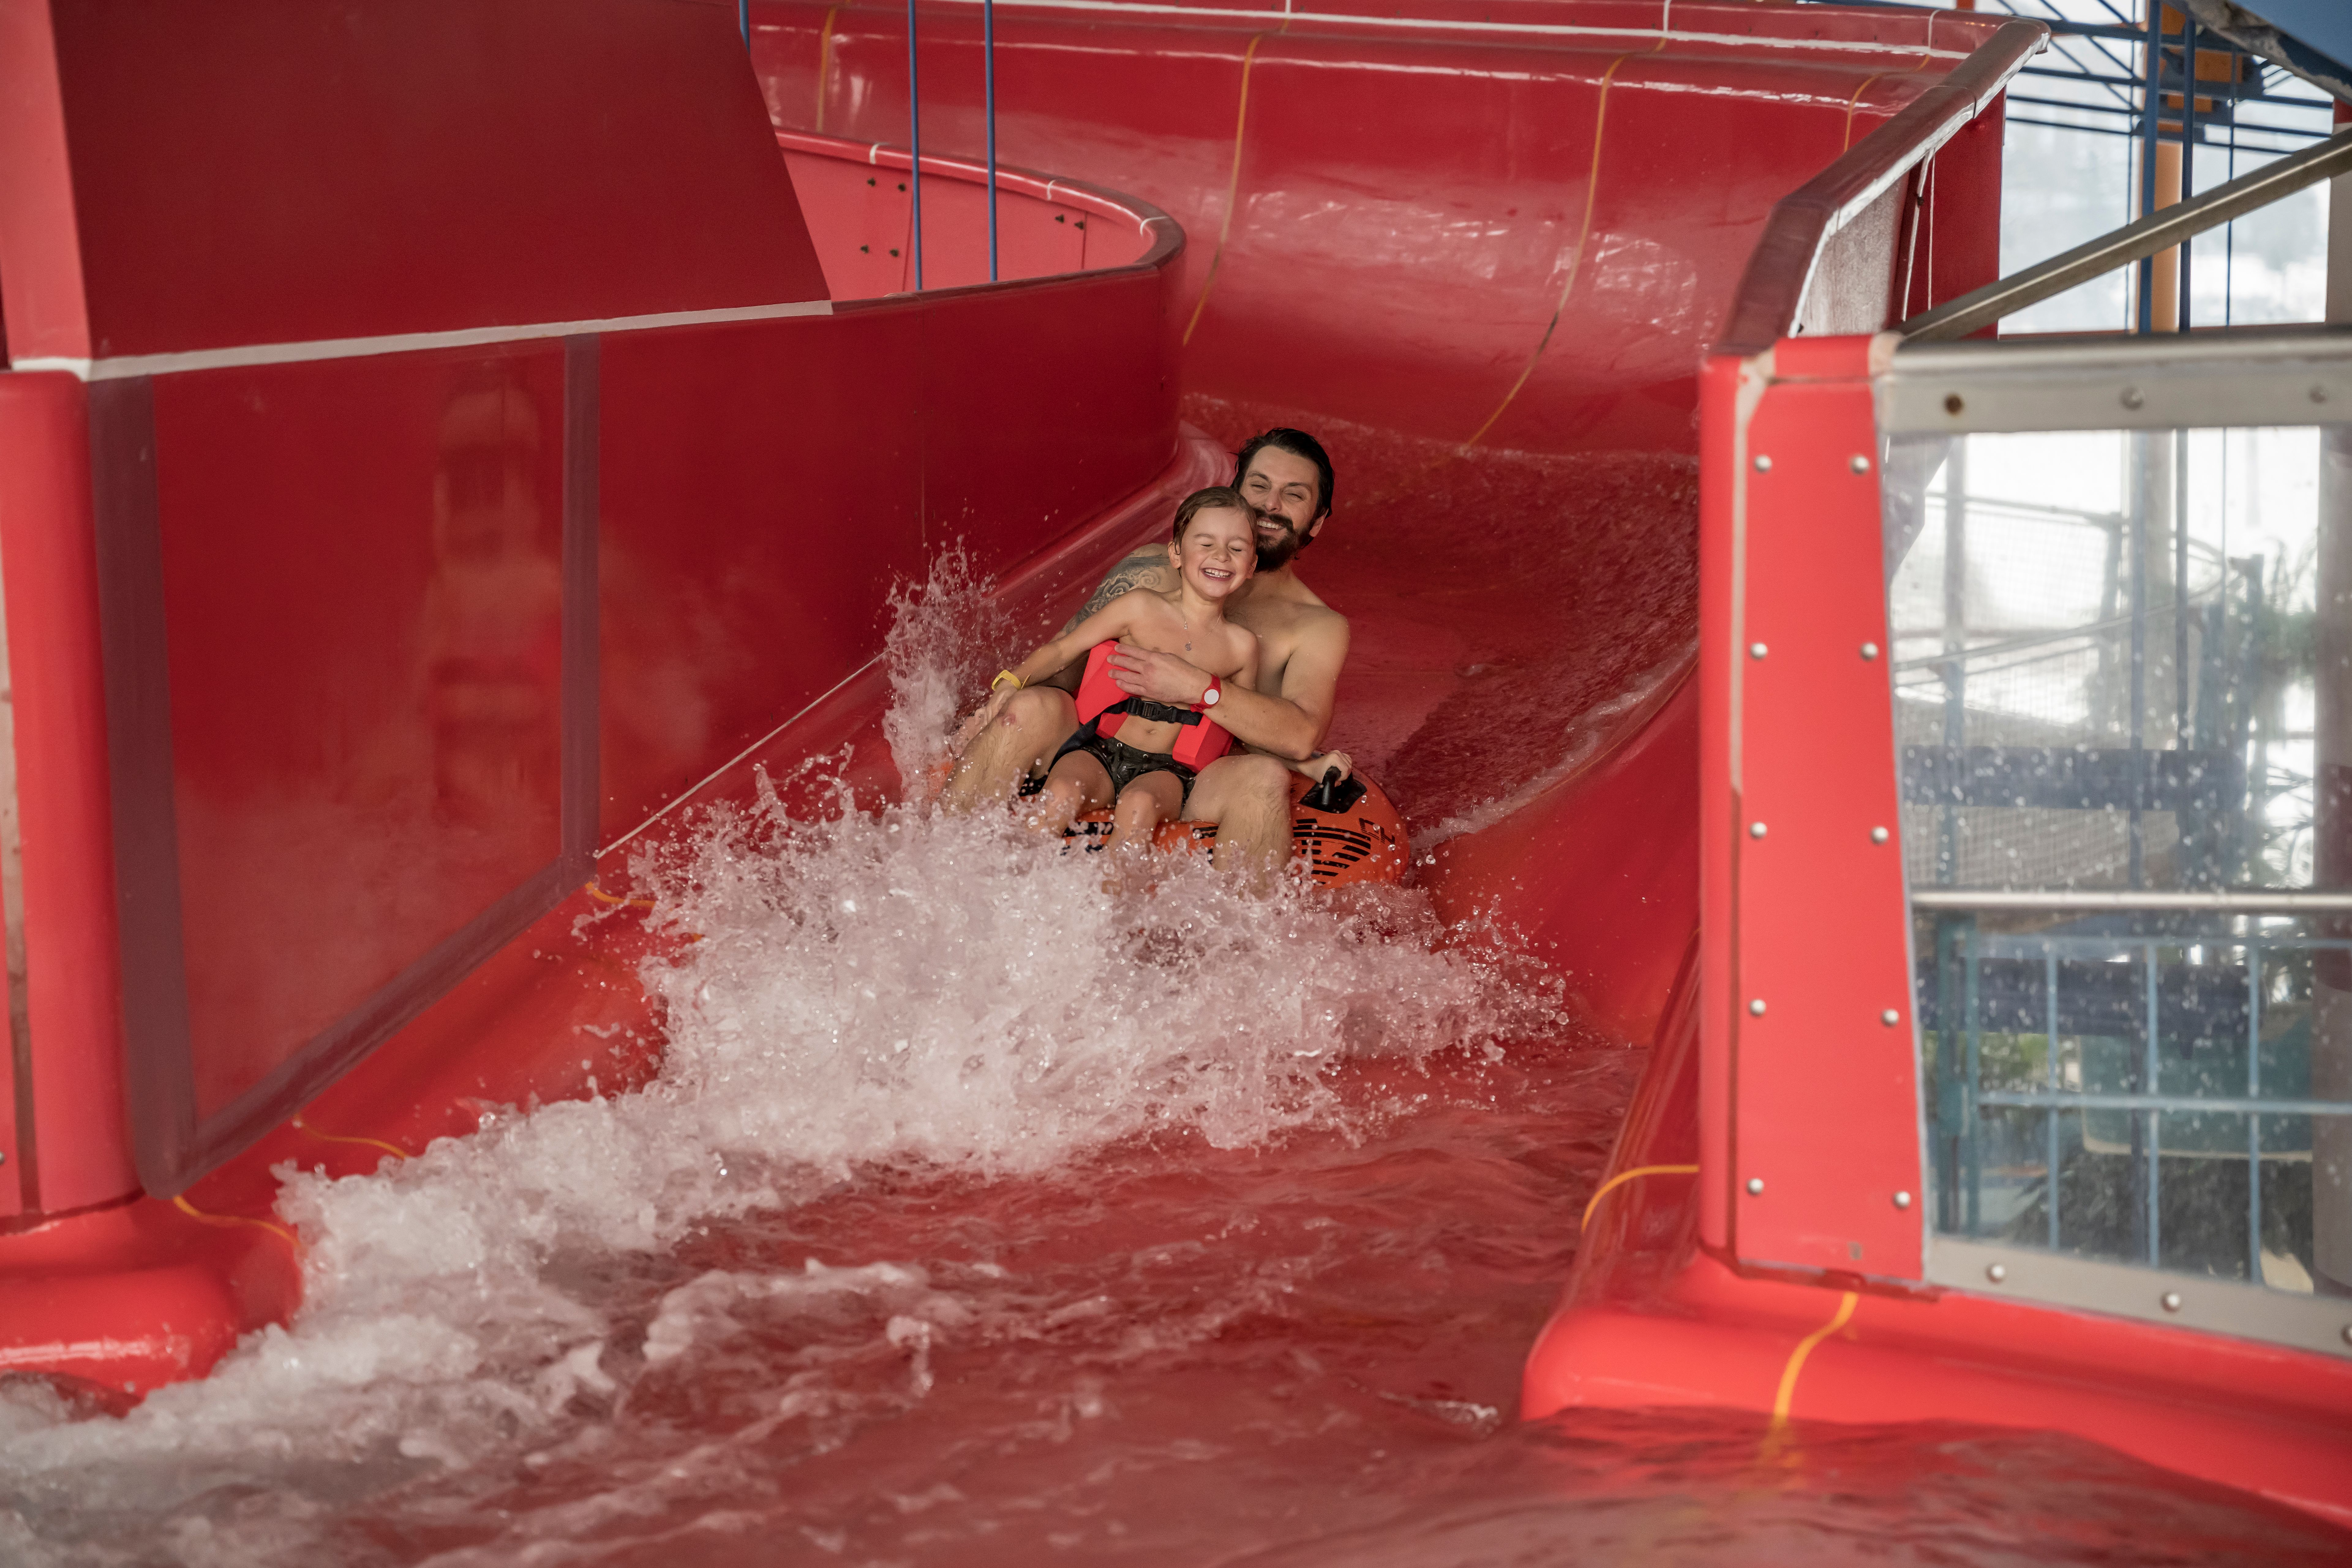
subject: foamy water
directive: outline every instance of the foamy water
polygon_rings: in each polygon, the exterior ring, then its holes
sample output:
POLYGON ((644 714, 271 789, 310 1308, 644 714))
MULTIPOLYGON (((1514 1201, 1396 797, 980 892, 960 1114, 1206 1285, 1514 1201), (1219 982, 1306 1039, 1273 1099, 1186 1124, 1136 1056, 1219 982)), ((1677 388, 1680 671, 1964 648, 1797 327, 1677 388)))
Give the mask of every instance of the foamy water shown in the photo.
MULTIPOLYGON (((1171 1140, 1213 1150, 1257 1148, 1305 1129, 1348 1142, 1388 1110, 1344 1104, 1328 1081, 1334 1067, 1482 1050, 1555 1023, 1551 995, 1445 946, 1413 895, 1393 890, 1345 905, 1297 889, 1264 901, 1242 898, 1199 857, 1173 859, 1148 895, 1108 896, 1096 857, 1058 851, 1002 814, 960 819, 841 796, 814 820, 793 820, 764 784, 760 800, 709 815, 690 839, 640 864, 676 955, 645 966, 670 1024, 666 1067, 643 1091, 487 1117, 478 1133, 341 1181, 287 1169, 278 1210, 304 1238, 306 1301, 293 1323, 252 1336, 205 1381, 163 1389, 124 1417, 81 1418, 39 1383, 0 1384, 0 1562, 283 1563, 341 1560, 513 1561, 517 1542, 488 1500, 514 1484, 540 1488, 524 1537, 551 1551, 709 1487, 748 1450, 811 1458, 841 1442, 841 1422, 904 1409, 929 1394, 934 1349, 960 1338, 1047 1335, 1102 1310, 886 1246, 847 1263, 784 1253, 701 1268, 696 1251, 813 1205, 912 1180, 997 1183, 1048 1176, 1106 1150, 1171 1140), (700 1440, 630 1454, 616 1427, 714 1379, 719 1402, 751 1400, 700 1440), (353 1521, 376 1518, 370 1499, 422 1493, 445 1534, 396 1510, 409 1536, 353 1553, 353 1521), (714 1373, 744 1342, 762 1345, 755 1369, 714 1373), (593 1476, 568 1488, 546 1480, 586 1465, 593 1476)), ((893 640, 892 744, 906 763, 929 754, 999 632, 952 558, 925 594, 907 596, 893 640)), ((1244 1289, 1211 1317, 1245 1310, 1244 1289)))

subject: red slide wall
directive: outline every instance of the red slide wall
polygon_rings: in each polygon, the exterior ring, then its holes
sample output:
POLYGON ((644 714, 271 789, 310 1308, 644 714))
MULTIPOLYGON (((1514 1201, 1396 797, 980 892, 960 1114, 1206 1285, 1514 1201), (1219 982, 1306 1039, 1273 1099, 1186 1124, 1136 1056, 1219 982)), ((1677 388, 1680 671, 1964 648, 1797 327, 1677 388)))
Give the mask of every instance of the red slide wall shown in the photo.
POLYGON ((264 1229, 206 1230, 159 1204, 258 1139, 197 1205, 267 1212, 268 1163, 295 1151, 355 1163, 465 1124, 478 1094, 510 1102, 624 1081, 645 1066, 642 1038, 582 1052, 572 1025, 635 960, 604 953, 554 976, 529 959, 530 931, 578 916, 600 852, 738 764, 831 692, 870 718, 887 590, 961 537, 978 571, 1031 583, 1118 549, 1202 468, 1175 426, 1168 270, 1182 237, 1154 210, 1078 185, 1011 220, 1015 242, 1050 251, 1055 210, 1085 213, 1101 246, 1094 269, 1000 289, 834 304, 727 9, 712 5, 401 0, 341 28, 314 6, 263 4, 215 17, 173 5, 5 0, 0 249, 12 369, 0 382, 0 573, 7 595, 17 817, 0 813, 12 1010, 0 1171, 1 1364, 78 1370, 141 1386, 202 1369, 243 1330, 286 1311, 295 1281, 264 1229), (314 1098, 396 1035, 373 1081, 314 1098), (68 1288, 145 1269, 142 1289, 68 1288))

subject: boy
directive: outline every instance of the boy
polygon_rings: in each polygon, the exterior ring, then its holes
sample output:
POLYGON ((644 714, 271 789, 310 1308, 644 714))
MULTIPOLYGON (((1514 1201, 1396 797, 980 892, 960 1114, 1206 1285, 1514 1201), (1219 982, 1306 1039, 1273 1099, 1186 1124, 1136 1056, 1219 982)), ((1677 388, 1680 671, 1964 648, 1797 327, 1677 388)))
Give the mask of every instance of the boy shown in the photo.
POLYGON ((1114 821, 1107 847, 1114 853, 1150 842, 1159 823, 1179 816, 1197 771, 1224 752, 1232 739, 1212 716, 1225 681, 1253 689, 1258 674, 1259 648, 1253 634, 1223 618, 1223 604, 1255 572, 1257 546, 1250 508, 1234 489, 1213 486, 1189 496, 1177 511, 1168 554, 1178 579, 1173 592, 1127 591, 996 679, 973 728, 992 721, 1015 689, 1055 672, 1091 649, 1077 703, 1081 726, 1053 760, 1040 800, 1037 826, 1058 833, 1083 811, 1111 805, 1114 821), (1147 649, 1178 656, 1213 678, 1201 702, 1176 707, 1125 697, 1109 679, 1108 656, 1122 638, 1147 649))

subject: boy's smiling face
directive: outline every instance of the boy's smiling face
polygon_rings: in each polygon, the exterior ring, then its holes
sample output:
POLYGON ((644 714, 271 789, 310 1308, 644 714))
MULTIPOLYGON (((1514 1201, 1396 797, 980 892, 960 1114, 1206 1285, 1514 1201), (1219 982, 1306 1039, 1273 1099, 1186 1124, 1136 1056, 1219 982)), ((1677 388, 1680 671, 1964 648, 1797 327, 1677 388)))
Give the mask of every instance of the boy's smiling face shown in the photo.
POLYGON ((1252 519, 1244 510, 1229 507, 1205 507, 1189 521, 1181 536, 1170 544, 1171 562, 1184 581, 1200 597, 1221 603, 1253 574, 1256 564, 1257 542, 1252 519))

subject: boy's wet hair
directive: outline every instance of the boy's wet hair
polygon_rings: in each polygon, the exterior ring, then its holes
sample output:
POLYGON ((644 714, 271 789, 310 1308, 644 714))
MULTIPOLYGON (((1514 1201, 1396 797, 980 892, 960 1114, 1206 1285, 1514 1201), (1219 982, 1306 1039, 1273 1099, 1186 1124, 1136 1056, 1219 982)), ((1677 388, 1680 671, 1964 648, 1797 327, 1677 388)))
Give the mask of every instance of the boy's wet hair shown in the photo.
POLYGON ((1252 510, 1236 489, 1229 486, 1213 486, 1195 491, 1181 502, 1176 511, 1171 535, 1171 541, 1180 542, 1192 520, 1202 510, 1224 508, 1239 510, 1246 520, 1252 510))
POLYGON ((1323 447, 1314 437, 1295 428, 1275 426, 1244 442, 1237 454, 1234 485, 1237 489, 1247 473, 1251 461, 1260 450, 1271 447, 1304 458, 1315 464, 1318 477, 1316 520, 1327 516, 1332 510, 1334 478, 1333 467, 1323 447))

